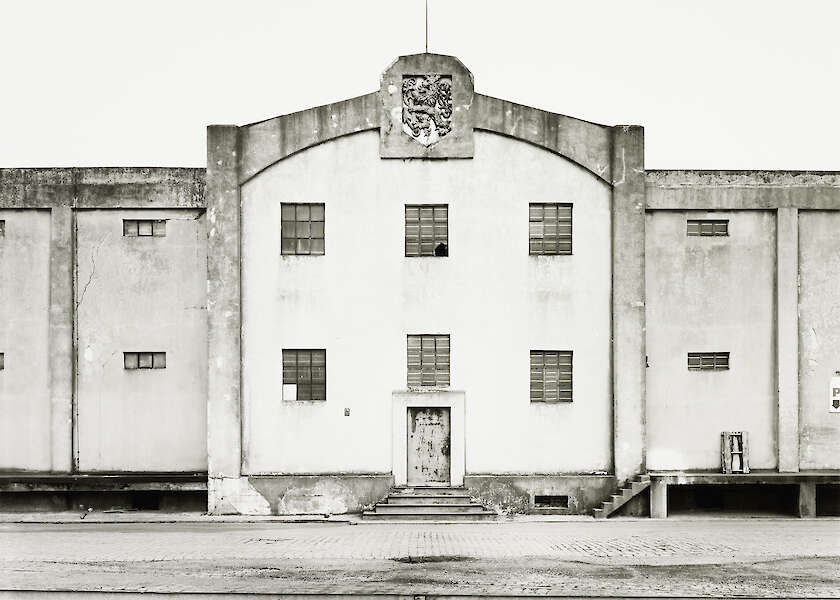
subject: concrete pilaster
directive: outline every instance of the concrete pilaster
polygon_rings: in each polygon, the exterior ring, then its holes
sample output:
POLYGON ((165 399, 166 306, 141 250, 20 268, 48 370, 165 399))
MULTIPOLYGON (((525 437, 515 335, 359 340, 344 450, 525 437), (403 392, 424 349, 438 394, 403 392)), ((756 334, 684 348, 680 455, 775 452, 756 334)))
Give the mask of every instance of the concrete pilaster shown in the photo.
POLYGON ((777 427, 778 453, 778 471, 783 472, 799 472, 799 381, 798 296, 798 210, 794 208, 778 208, 777 215, 777 298, 776 302, 778 411, 777 427))
MULTIPOLYGON (((239 129, 234 126, 209 126, 207 141, 207 179, 206 190, 208 237, 207 269, 208 285, 208 388, 207 425, 208 475, 211 479, 238 478, 241 472, 241 419, 240 396, 241 381, 240 244, 240 192, 237 167, 239 129)), ((223 486, 210 484, 209 489, 210 496, 223 486)), ((211 512, 218 503, 212 496, 209 501, 211 512)))
POLYGON ((612 305, 613 318, 612 334, 614 469, 619 485, 645 469, 645 201, 644 134, 641 126, 615 126, 613 130, 612 174, 613 178, 612 219, 612 305))
POLYGON ((662 480, 652 480, 650 488, 650 514, 651 518, 663 519, 667 517, 668 510, 667 505, 667 484, 662 480))
POLYGON ((73 468, 73 374, 74 366, 73 343, 73 320, 74 308, 73 285, 73 208, 67 204, 51 208, 50 252, 49 265, 49 318, 48 325, 49 347, 49 381, 51 405, 50 440, 51 472, 70 472, 73 468))
POLYGON ((799 516, 802 518, 809 518, 816 517, 816 484, 812 481, 803 481, 799 483, 799 499, 798 503, 799 507, 799 516))

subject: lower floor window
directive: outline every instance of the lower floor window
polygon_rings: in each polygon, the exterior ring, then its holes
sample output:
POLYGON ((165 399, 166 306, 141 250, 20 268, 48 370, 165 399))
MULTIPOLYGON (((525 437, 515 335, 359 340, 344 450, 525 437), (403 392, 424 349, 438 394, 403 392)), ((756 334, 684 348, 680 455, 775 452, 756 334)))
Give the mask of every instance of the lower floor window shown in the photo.
POLYGON ((283 349, 282 356, 284 399, 303 401, 326 401, 326 349, 283 349))
POLYGON ((559 351, 531 350, 530 355, 530 402, 572 402, 572 351, 559 351))

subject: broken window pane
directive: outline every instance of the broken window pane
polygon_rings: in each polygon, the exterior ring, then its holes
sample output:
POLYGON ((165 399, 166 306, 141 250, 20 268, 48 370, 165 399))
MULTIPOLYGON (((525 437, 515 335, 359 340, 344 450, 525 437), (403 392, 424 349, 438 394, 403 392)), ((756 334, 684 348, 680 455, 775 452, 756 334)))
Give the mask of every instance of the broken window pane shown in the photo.
POLYGON ((405 205, 405 256, 411 257, 416 256, 434 256, 443 257, 448 256, 448 205, 405 205))

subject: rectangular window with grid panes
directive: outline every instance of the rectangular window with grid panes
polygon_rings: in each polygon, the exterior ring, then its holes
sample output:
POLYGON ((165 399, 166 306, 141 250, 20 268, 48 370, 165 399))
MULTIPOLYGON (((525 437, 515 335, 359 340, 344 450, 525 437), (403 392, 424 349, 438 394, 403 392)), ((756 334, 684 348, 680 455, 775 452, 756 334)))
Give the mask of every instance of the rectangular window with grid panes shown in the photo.
POLYGON ((407 335, 407 371, 408 387, 446 387, 450 385, 450 335, 432 335, 407 335))
POLYGON ((572 359, 573 353, 569 351, 559 351, 531 350, 530 355, 530 402, 572 402, 572 359))
POLYGON ((444 257, 448 256, 448 205, 405 205, 405 256, 409 257, 422 256, 433 256, 444 257))
POLYGON ((530 203, 529 208, 529 255, 572 255, 572 204, 550 203, 530 203))
POLYGON ((695 353, 688 353, 688 370, 728 370, 730 367, 729 352, 697 352, 695 353))
POLYGON ((309 401, 326 401, 326 353, 325 349, 282 349, 283 389, 283 400, 309 401))
POLYGON ((281 203, 281 255, 325 255, 325 205, 316 203, 281 203))

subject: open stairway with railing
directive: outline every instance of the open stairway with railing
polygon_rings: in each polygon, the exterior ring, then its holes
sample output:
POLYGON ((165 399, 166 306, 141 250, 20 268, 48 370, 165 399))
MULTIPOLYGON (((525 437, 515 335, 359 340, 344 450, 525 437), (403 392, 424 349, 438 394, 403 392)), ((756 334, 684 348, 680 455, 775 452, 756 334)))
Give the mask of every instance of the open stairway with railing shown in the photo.
POLYGON ((645 490, 649 488, 651 483, 649 474, 642 474, 637 476, 632 480, 627 482, 616 494, 612 494, 610 500, 604 501, 600 508, 593 509, 593 516, 597 519, 606 519, 627 503, 645 490))
POLYGON ((415 486, 411 487, 394 487, 386 498, 375 505, 373 510, 364 512, 362 516, 364 520, 403 520, 466 521, 495 520, 498 514, 488 510, 469 496, 465 488, 460 487, 415 486))

